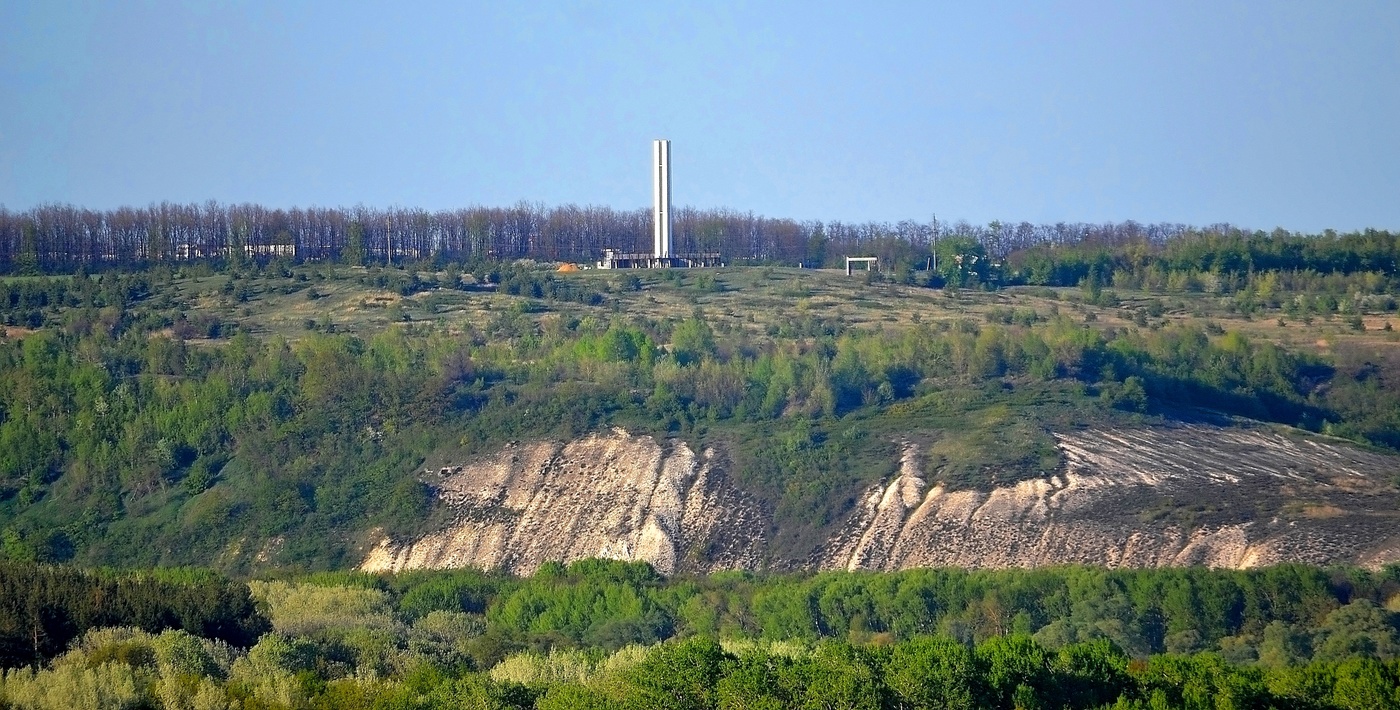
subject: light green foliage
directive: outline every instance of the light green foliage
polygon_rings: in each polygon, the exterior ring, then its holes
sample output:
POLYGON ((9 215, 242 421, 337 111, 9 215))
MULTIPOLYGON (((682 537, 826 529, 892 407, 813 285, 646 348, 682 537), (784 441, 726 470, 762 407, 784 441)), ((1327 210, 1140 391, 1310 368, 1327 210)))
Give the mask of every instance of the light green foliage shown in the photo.
POLYGON ((520 707, 528 702, 528 694, 518 693, 515 688, 494 683, 484 676, 473 674, 439 684, 421 699, 427 707, 455 708, 469 708, 473 710, 504 710, 508 708, 520 707))
POLYGON ((292 636, 315 635, 350 629, 373 629, 397 633, 404 630, 403 625, 393 616, 388 597, 384 592, 376 589, 271 581, 252 581, 250 585, 254 598, 268 605, 274 629, 281 634, 292 636))
MULTIPOLYGON (((434 611, 411 627, 398 619, 386 591, 366 586, 325 586, 321 584, 274 581, 255 581, 249 584, 256 598, 268 605, 275 632, 292 640, 289 646, 254 647, 256 653, 326 653, 335 657, 343 672, 375 678, 396 675, 421 662, 447 666, 465 661, 469 638, 480 635, 483 625, 481 618, 458 612, 434 611)), ((308 662, 295 654, 290 661, 303 667, 308 662)), ((257 654, 250 651, 249 659, 256 662, 257 654)))
POLYGON ((72 650, 54 661, 49 668, 38 672, 14 671, 7 676, 0 698, 22 708, 109 708, 142 707, 157 700, 163 708, 175 710, 223 710, 230 707, 230 702, 221 684, 233 663, 235 652, 226 644, 197 637, 183 631, 173 630, 154 635, 133 628, 103 628, 91 630, 73 644, 72 650))
POLYGON ((300 641, 291 641, 276 633, 268 633, 246 655, 237 659, 232 665, 229 680, 238 692, 275 706, 294 707, 306 699, 305 689, 296 676, 297 672, 310 669, 314 662, 315 649, 311 644, 300 641))
POLYGON ((727 637, 721 639, 720 643, 725 652, 737 656, 741 656, 759 653, 769 655, 793 659, 803 658, 811 656, 814 650, 814 645, 805 641, 794 639, 775 640, 767 639, 733 638, 727 637))
POLYGON ((163 633, 153 639, 152 644, 161 677, 195 676, 225 677, 236 654, 227 644, 201 638, 179 630, 170 630, 163 633))
POLYGON ((156 637, 139 629, 127 627, 91 629, 75 642, 66 658, 71 662, 82 662, 95 665, 114 660, 133 667, 150 667, 157 664, 156 637))
POLYGON ((0 683, 0 701, 19 710, 73 710, 77 708, 91 708, 105 710, 116 710, 145 707, 151 700, 141 691, 145 683, 138 670, 125 663, 113 661, 93 666, 71 660, 67 662, 58 662, 51 668, 36 672, 29 669, 15 669, 3 672, 3 679, 0 683))
POLYGON ((645 660, 650 651, 648 647, 637 644, 630 644, 618 649, 599 663, 596 668, 599 678, 606 679, 622 675, 645 660))
POLYGON ((444 666, 450 666, 461 660, 469 647, 469 642, 483 634, 486 628, 485 619, 479 615, 443 610, 437 610, 429 613, 414 623, 409 631, 408 648, 444 666))
POLYGON ((626 707, 623 703, 617 702, 603 692, 580 684, 564 684, 551 687, 536 703, 537 710, 612 710, 626 707))
POLYGON ((536 654, 519 654, 510 658, 524 659, 528 655, 535 657, 517 665, 502 663, 491 671, 491 677, 502 681, 523 683, 543 693, 535 703, 539 709, 609 708, 636 707, 635 703, 628 702, 632 693, 629 679, 637 667, 647 661, 657 646, 627 645, 600 660, 593 654, 580 654, 555 667, 549 657, 557 656, 568 657, 553 649, 547 657, 536 654), (550 678, 567 678, 571 676, 575 679, 554 683, 550 678))
POLYGON ((152 635, 130 627, 91 630, 72 645, 72 650, 52 663, 48 668, 37 671, 19 669, 7 672, 0 690, 0 698, 18 708, 41 710, 70 710, 74 708, 136 708, 148 701, 146 691, 156 678, 155 667, 157 659, 152 635))
MULTIPOLYGON (((546 653, 530 651, 509 655, 489 671, 489 678, 500 683, 514 683, 544 690, 566 685, 587 686, 597 692, 616 692, 635 667, 645 662, 656 647, 633 644, 622 647, 608 656, 595 651, 551 649, 546 653)), ((553 702, 562 702, 557 694, 553 702)))
POLYGON ((489 671, 490 678, 498 682, 512 682, 530 686, 549 686, 570 682, 585 682, 593 675, 596 665, 595 658, 584 651, 552 649, 546 654, 528 652, 513 654, 507 657, 489 671))
POLYGON ((164 710, 233 710, 233 702, 220 684, 207 678, 182 676, 178 677, 162 677, 156 686, 156 694, 164 710))
POLYGON ((345 649, 353 660, 353 665, 357 673, 372 677, 388 675, 404 671, 418 660, 403 652, 405 643, 404 635, 397 630, 390 630, 368 627, 354 627, 343 633, 337 640, 339 646, 345 649))
POLYGON ((649 363, 657 356, 657 348, 649 335, 640 329, 619 323, 615 323, 599 334, 589 333, 591 323, 580 324, 579 330, 582 334, 575 346, 575 352, 581 357, 606 362, 635 362, 649 363))
POLYGON ((671 353, 680 364, 690 364, 698 362, 714 353, 716 345, 714 332, 706 321, 698 317, 692 317, 675 326, 671 334, 671 353))
POLYGON ((440 610, 429 613, 413 624, 413 631, 425 634, 442 641, 450 641, 466 639, 481 635, 486 629, 485 620, 478 615, 440 610))

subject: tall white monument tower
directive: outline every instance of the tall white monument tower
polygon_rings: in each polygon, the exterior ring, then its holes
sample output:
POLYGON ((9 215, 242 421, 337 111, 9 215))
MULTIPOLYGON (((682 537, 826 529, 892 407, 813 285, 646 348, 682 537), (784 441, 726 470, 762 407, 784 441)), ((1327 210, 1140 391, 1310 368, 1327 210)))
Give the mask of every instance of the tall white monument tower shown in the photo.
POLYGON ((666 139, 658 139, 653 142, 653 209, 654 231, 654 257, 659 260, 672 258, 671 178, 670 167, 670 141, 666 139))

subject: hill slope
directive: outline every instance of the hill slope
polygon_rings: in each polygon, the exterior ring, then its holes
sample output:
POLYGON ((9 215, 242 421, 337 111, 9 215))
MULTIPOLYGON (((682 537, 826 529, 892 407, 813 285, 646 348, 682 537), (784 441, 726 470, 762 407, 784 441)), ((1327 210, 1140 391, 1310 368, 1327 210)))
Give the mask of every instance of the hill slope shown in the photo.
POLYGON ((479 264, 474 271, 274 264, 214 268, 210 263, 95 276, 23 277, 1 281, 0 318, 13 323, 0 343, 0 527, 6 557, 116 565, 203 564, 242 574, 269 568, 342 568, 364 564, 371 548, 380 567, 475 563, 527 572, 545 560, 600 555, 650 560, 668 572, 730 568, 902 567, 915 564, 1034 565, 1062 562, 1259 564, 1276 559, 1378 563, 1391 554, 1364 539, 1392 529, 1399 470, 1388 453, 1400 439, 1400 339, 1383 328, 1384 299, 1349 299, 1350 321, 1303 318, 1217 294, 1053 289, 943 290, 824 271, 761 267, 641 273, 561 273, 532 264, 479 264), (1337 479, 1328 467, 1344 459, 1362 475, 1337 479), (1304 431, 1347 437, 1356 447, 1304 431))

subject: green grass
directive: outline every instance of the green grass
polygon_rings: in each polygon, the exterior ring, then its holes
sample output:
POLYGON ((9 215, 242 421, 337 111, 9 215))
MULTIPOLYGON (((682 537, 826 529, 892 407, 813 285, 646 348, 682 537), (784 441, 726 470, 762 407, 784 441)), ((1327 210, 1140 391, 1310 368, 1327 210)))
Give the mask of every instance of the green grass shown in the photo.
MULTIPOLYGON (((1172 323, 1209 321, 1296 349, 1322 352, 1339 343, 1358 343, 1377 348, 1400 342, 1400 331, 1383 331, 1386 313, 1366 314, 1364 331, 1354 330, 1344 316, 1303 318, 1274 309, 1251 315, 1236 312, 1230 297, 1206 293, 1114 290, 1117 306, 1088 305, 1081 289, 1015 286, 998 292, 936 290, 881 282, 867 284, 863 275, 847 277, 842 271, 768 267, 731 267, 722 269, 624 272, 594 270, 550 275, 602 295, 598 306, 550 300, 527 315, 542 326, 559 319, 619 317, 680 320, 699 312, 717 328, 763 336, 805 317, 825 318, 844 328, 900 329, 915 324, 971 318, 981 323, 994 308, 1033 311, 1042 318, 1060 312, 1103 328, 1144 327, 1134 315, 1158 302, 1162 311, 1148 319, 1146 328, 1172 323), (635 276, 642 289, 628 291, 623 280, 635 276)), ((392 288, 372 285, 376 277, 401 278, 411 273, 399 267, 371 268, 315 264, 294 267, 289 276, 252 272, 231 281, 230 275, 175 270, 170 280, 154 280, 151 295, 133 309, 172 321, 180 316, 214 318, 252 334, 297 340, 313 330, 371 334, 411 323, 426 324, 457 333, 484 326, 493 316, 516 307, 523 298, 480 288, 472 290, 432 289, 404 296, 392 288)), ((61 323, 68 309, 50 305, 45 314, 61 323)), ((32 282, 45 277, 8 276, 3 283, 32 282)), ((422 271, 423 277, 445 278, 447 273, 422 271)))

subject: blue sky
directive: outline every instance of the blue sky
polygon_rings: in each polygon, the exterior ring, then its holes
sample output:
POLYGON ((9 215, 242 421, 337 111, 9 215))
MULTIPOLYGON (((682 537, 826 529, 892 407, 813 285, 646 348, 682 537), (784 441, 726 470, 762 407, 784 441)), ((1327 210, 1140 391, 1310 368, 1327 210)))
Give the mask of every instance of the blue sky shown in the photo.
POLYGON ((406 7, 325 3, 27 2, 0 3, 0 203, 13 210, 53 201, 98 208, 165 201, 259 202, 269 206, 401 205, 433 209, 530 201, 638 208, 649 204, 650 139, 672 138, 675 201, 683 206, 722 207, 801 219, 850 220, 944 219, 1058 221, 1228 222, 1261 229, 1400 229, 1400 2, 811 3, 542 3, 512 8, 503 3, 405 3, 406 7))

